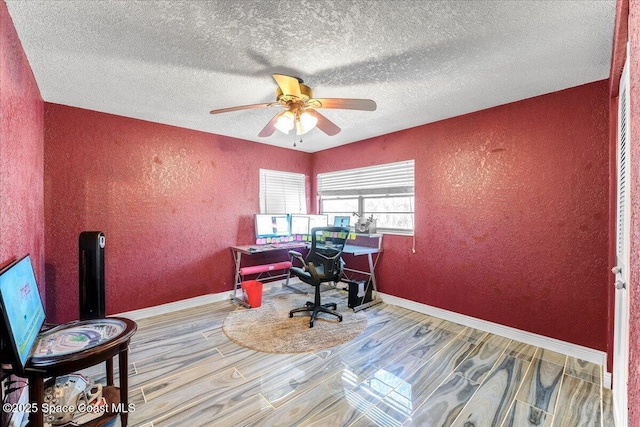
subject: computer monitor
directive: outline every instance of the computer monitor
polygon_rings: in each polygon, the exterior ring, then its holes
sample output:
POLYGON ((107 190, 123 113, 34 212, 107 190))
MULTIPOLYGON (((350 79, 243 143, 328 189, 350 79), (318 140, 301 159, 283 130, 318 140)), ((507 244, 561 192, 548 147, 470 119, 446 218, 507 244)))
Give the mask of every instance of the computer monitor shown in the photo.
POLYGON ((286 214, 255 214, 255 224, 256 238, 280 237, 289 236, 290 232, 289 216, 286 214))
POLYGON ((350 216, 335 216, 334 219, 334 226, 341 227, 349 227, 350 225, 350 216))
POLYGON ((291 235, 306 235, 310 234, 310 227, 309 229, 310 220, 308 215, 292 214, 291 217, 291 235))
POLYGON ((312 230, 313 228, 320 227, 324 227, 328 226, 328 216, 326 215, 308 215, 309 219, 309 230, 312 230))
POLYGON ((14 356, 12 362, 19 364, 15 368, 23 371, 33 346, 44 322, 45 316, 29 254, 23 258, 0 271, 0 308, 5 326, 3 340, 8 349, 14 356))

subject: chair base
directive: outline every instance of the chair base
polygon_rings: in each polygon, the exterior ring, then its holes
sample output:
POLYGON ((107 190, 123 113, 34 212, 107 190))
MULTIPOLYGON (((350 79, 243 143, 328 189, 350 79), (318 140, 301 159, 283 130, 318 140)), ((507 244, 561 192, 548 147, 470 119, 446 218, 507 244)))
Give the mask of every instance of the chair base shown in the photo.
POLYGON ((305 306, 300 308, 294 309, 289 312, 289 317, 292 318, 294 313, 303 312, 311 312, 309 327, 313 327, 314 323, 318 316, 319 312, 330 314, 338 317, 338 321, 342 323, 342 315, 335 311, 337 309, 337 305, 334 303, 332 303, 317 305, 311 302, 307 302, 305 306))

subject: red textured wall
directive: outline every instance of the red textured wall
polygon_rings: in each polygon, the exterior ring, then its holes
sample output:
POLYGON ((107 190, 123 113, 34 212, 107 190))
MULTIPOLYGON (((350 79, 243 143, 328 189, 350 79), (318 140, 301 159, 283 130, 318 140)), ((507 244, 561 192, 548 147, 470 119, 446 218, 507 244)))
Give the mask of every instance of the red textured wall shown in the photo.
POLYGON ((608 211, 609 160, 608 155, 608 85, 606 80, 367 140, 314 154, 314 173, 410 159, 416 159, 416 254, 412 253, 412 238, 404 236, 384 235, 384 251, 379 266, 380 290, 386 293, 482 319, 604 351, 607 343, 608 211))
POLYGON ((43 193, 43 102, 39 90, 4 2, 0 0, 0 265, 13 258, 19 258, 30 252, 41 294, 45 300, 44 267, 44 216, 43 193))
POLYGON ((630 190, 631 212, 631 225, 630 248, 631 252, 629 293, 630 301, 629 311, 630 315, 629 324, 630 341, 629 346, 628 396, 629 416, 629 426, 640 426, 640 339, 638 332, 640 328, 640 145, 638 137, 640 132, 640 4, 632 0, 629 4, 629 23, 630 57, 631 64, 630 72, 631 86, 630 99, 631 103, 630 118, 631 124, 630 165, 631 183, 630 190))
POLYGON ((311 174, 311 155, 297 151, 81 109, 45 103, 45 207, 46 219, 47 287, 52 314, 58 322, 78 318, 78 235, 83 230, 100 230, 106 234, 106 301, 108 314, 122 312, 231 289, 233 267, 229 246, 236 244, 251 244, 254 238, 253 215, 259 211, 259 168, 264 168, 311 174))
POLYGON ((601 350, 606 348, 608 179, 608 122, 607 83, 603 81, 309 155, 259 144, 58 105, 46 104, 45 131, 45 197, 48 300, 58 322, 77 317, 77 234, 84 230, 102 230, 107 235, 107 311, 114 313, 231 289, 232 268, 228 245, 251 242, 252 216, 258 209, 258 167, 302 172, 311 176, 324 171, 416 158, 416 254, 411 254, 411 237, 385 235, 385 252, 379 266, 381 290, 394 295, 601 350))

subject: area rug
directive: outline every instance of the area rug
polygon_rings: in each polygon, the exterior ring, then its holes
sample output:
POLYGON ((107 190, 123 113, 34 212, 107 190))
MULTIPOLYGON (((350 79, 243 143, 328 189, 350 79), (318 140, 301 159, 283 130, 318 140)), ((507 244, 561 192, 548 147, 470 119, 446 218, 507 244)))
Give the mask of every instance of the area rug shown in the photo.
POLYGON ((289 318, 289 310, 304 306, 305 302, 313 299, 313 295, 298 294, 286 292, 265 293, 261 307, 248 309, 239 307, 227 316, 221 328, 230 340, 244 347, 267 353, 297 353, 310 352, 332 347, 345 343, 358 336, 367 326, 367 318, 364 312, 355 313, 347 305, 347 300, 336 291, 322 292, 322 304, 336 302, 338 312, 342 314, 344 320, 340 323, 335 316, 321 313, 315 322, 313 328, 309 328, 309 316, 304 313, 296 313, 293 318, 289 318))

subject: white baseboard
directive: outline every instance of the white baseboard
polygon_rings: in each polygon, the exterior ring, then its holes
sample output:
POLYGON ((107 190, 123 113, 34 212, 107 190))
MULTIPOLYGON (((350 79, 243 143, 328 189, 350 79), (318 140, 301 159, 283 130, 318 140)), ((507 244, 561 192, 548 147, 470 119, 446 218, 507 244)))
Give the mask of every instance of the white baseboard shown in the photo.
MULTIPOLYGON (((115 316, 127 318, 135 321, 154 316, 170 313, 176 311, 192 308, 203 305, 226 300, 229 300, 232 290, 222 292, 213 294, 208 294, 186 299, 151 307, 115 314, 115 316)), ((268 282, 263 284, 263 292, 274 286, 281 286, 285 281, 268 282)))
POLYGON ((115 314, 113 315, 115 316, 127 318, 135 321, 150 317, 170 313, 176 311, 197 307, 198 306, 229 299, 231 291, 224 291, 224 292, 213 294, 208 294, 151 307, 115 314))
MULTIPOLYGON (((553 351, 604 366, 606 366, 606 353, 601 351, 555 339, 476 318, 435 307, 387 294, 379 293, 385 303, 395 305, 425 314, 502 336, 525 343, 553 351)), ((611 381, 611 377, 609 373, 609 384, 611 381)))

